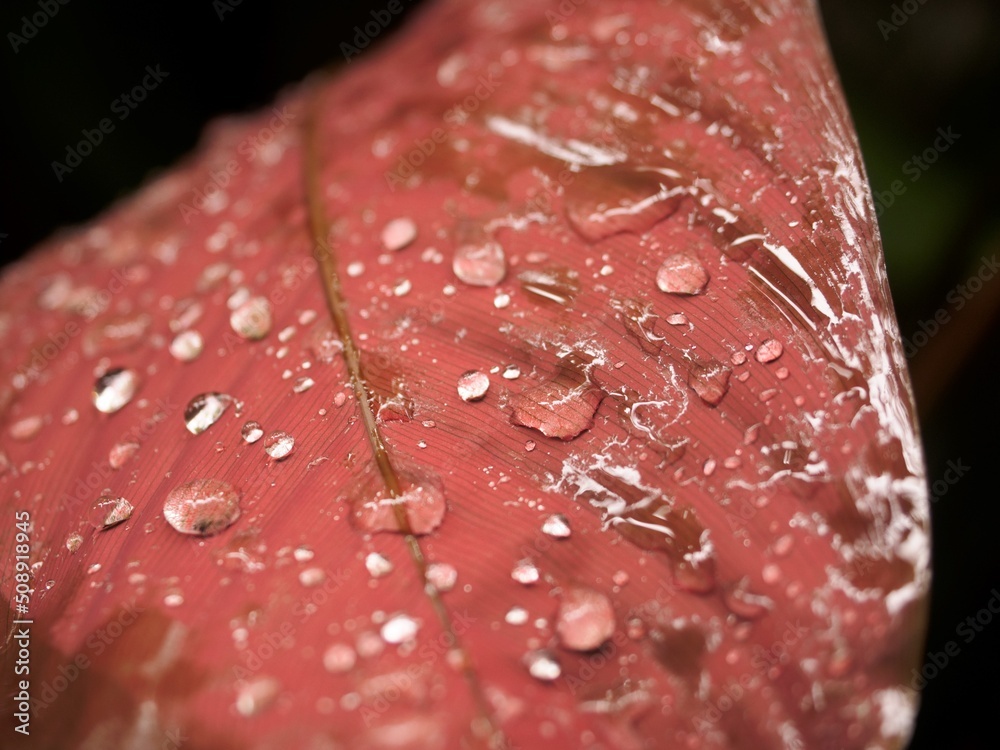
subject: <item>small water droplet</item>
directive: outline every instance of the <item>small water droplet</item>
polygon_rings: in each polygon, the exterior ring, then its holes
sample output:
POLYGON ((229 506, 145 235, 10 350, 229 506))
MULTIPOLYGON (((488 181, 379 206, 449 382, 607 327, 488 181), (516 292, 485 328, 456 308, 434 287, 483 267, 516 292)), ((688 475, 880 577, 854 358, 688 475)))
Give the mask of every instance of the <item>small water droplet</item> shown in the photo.
POLYGON ((325 669, 329 672, 336 674, 341 674, 349 672, 355 665, 357 660, 357 655, 354 649, 350 646, 346 644, 333 644, 325 650, 323 657, 323 664, 325 669))
POLYGON ((535 650, 528 653, 525 657, 525 663, 531 676, 541 681, 550 682, 558 679, 561 674, 561 668, 554 654, 547 650, 535 650))
POLYGON ((511 420, 514 424, 536 429, 545 436, 569 440, 577 436, 592 426, 594 417, 603 395, 600 389, 593 385, 586 376, 568 369, 562 369, 556 377, 512 396, 507 403, 511 409, 511 420))
POLYGON ((435 562, 428 565, 426 572, 426 578, 427 582, 440 592, 446 592, 452 590, 456 583, 458 573, 455 567, 446 563, 435 562))
POLYGON ((613 573, 612 580, 615 585, 621 587, 627 585, 630 580, 630 576, 625 570, 620 570, 613 573))
POLYGON ((581 586, 570 586, 561 595, 556 624, 556 630, 562 645, 572 650, 583 651, 590 651, 598 648, 613 635, 615 627, 615 618, 613 606, 607 596, 593 589, 581 586))
POLYGON ((100 496, 91 509, 88 519, 90 523, 95 529, 104 530, 112 527, 128 519, 133 514, 133 506, 125 498, 108 496, 100 496))
POLYGON ((505 620, 508 624, 517 626, 524 625, 529 620, 529 614, 527 610, 522 607, 514 606, 505 614, 505 620))
POLYGON ((666 293, 682 295, 696 295, 701 293, 707 285, 709 279, 708 272, 697 258, 688 254, 678 253, 666 258, 657 273, 656 282, 659 289, 666 293))
POLYGON ((740 350, 733 352, 730 358, 731 363, 735 366, 738 366, 746 363, 747 359, 746 353, 740 350))
POLYGON ((35 437, 40 431, 44 424, 44 420, 41 416, 33 415, 19 420, 12 424, 8 429, 8 433, 12 439, 20 441, 26 441, 35 437))
POLYGON ((759 363, 768 363, 777 360, 783 354, 783 345, 778 341, 774 339, 768 339, 761 344, 757 349, 755 353, 755 357, 759 363))
POLYGON ((248 444, 252 444, 263 438, 263 430, 260 424, 255 421, 247 421, 244 425, 241 431, 242 439, 248 444))
POLYGON ((414 639, 420 627, 420 623, 410 616, 403 614, 396 614, 381 626, 380 633, 382 639, 389 644, 400 644, 414 639))
POLYGON ((515 380, 521 376, 520 368, 514 364, 509 364, 504 369, 502 373, 502 378, 509 380, 515 380))
POLYGON ((374 578, 380 578, 386 576, 394 570, 394 567, 390 560, 378 552, 370 552, 365 559, 365 566, 369 574, 374 578))
POLYGON ((751 620, 758 619, 774 607, 774 602, 768 597, 750 593, 746 587, 747 581, 744 579, 735 586, 727 589, 723 593, 723 600, 729 610, 734 614, 744 619, 751 620))
POLYGON ((560 267, 551 267, 542 269, 527 269, 518 274, 518 279, 523 290, 534 297, 566 306, 570 305, 575 299, 579 292, 581 287, 578 273, 568 268, 560 267))
POLYGON ((198 394, 190 400, 185 410, 184 415, 185 424, 188 431, 195 435, 201 434, 218 421, 231 404, 233 399, 230 395, 214 392, 198 394))
POLYGON ((128 404, 134 395, 139 385, 139 377, 135 371, 123 368, 115 368, 108 371, 96 380, 92 395, 94 405, 100 412, 108 414, 116 412, 128 404))
POLYGON ((79 548, 83 541, 83 537, 78 533, 72 533, 66 538, 65 546, 70 553, 75 553, 79 548))
POLYGON ((293 552, 293 558, 298 562, 306 562, 311 560, 314 558, 315 554, 312 549, 305 546, 298 546, 293 552))
POLYGON ((714 406, 719 404, 728 391, 729 387, 729 382, 732 372, 731 368, 718 362, 696 364, 692 368, 689 375, 689 385, 705 403, 714 406))
POLYGON ((526 560, 522 560, 515 565, 511 572, 511 578, 519 583, 526 585, 532 585, 538 582, 540 575, 538 568, 530 561, 526 560))
POLYGON ((481 400, 485 395, 489 387, 490 383, 488 376, 484 373, 479 371, 472 370, 464 373, 458 378, 457 389, 460 396, 463 400, 469 402, 481 400))
POLYGON ((237 711, 244 717, 249 717, 257 715, 266 709, 274 701, 280 690, 280 685, 277 680, 271 677, 256 677, 242 684, 237 695, 235 706, 237 711))
POLYGON ((326 573, 322 568, 316 567, 312 567, 301 571, 298 576, 301 584, 307 587, 314 587, 319 585, 326 580, 326 573))
POLYGON ((407 217, 403 217, 390 220, 381 231, 381 240, 384 247, 390 251, 399 251, 406 247, 414 241, 417 235, 417 227, 413 220, 407 217))
POLYGON ((202 353, 204 344, 201 334, 194 330, 186 330, 178 334, 173 340, 170 345, 169 350, 173 357, 182 362, 189 362, 194 360, 202 353))
POLYGON ((309 377, 299 377, 293 385, 293 392, 297 394, 303 393, 313 387, 315 383, 313 379, 309 377))
POLYGON ((111 468, 117 470, 121 469, 124 464, 134 457, 140 448, 140 443, 133 441, 127 441, 115 444, 109 451, 108 462, 111 468))
POLYGON ((232 313, 230 317, 230 324, 234 332, 242 338, 249 340, 258 340, 264 338, 270 330, 272 325, 272 315, 270 303, 263 297, 253 297, 240 304, 232 313))
POLYGON ((502 246, 494 240, 488 240, 477 244, 462 244, 455 252, 453 263, 453 271, 460 280, 472 286, 495 286, 501 282, 506 274, 506 258, 502 246))
POLYGON ((175 592, 164 595, 163 602, 164 606, 172 608, 181 606, 184 602, 183 594, 175 592))
POLYGON ((546 519, 542 526, 542 531, 549 536, 556 538, 567 538, 571 536, 571 531, 568 520, 564 514, 553 514, 546 519))
POLYGON ((181 533, 205 536, 216 534, 227 528, 240 517, 239 494, 230 484, 219 480, 205 478, 193 480, 177 487, 170 492, 164 504, 163 511, 165 520, 177 531, 181 533))
POLYGON ((294 438, 285 432, 281 431, 271 432, 266 439, 264 445, 265 452, 273 459, 277 461, 285 459, 293 452, 294 446, 294 438))

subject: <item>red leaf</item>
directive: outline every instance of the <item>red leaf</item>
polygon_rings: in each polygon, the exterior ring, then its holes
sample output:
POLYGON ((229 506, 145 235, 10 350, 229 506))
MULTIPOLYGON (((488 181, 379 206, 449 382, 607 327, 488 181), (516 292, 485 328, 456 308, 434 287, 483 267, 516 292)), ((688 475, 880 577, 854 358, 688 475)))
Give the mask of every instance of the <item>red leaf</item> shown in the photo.
POLYGON ((195 156, 89 226, 55 238, 1 278, 0 479, 5 519, 28 513, 32 526, 4 535, 3 599, 11 602, 3 678, 12 697, 20 628, 29 628, 32 746, 229 747, 899 747, 907 740, 916 698, 907 683, 921 642, 928 575, 927 500, 910 396, 864 172, 811 3, 736 2, 541 6, 525 2, 478 4, 452 1, 436 5, 380 54, 290 93, 273 113, 216 124, 195 156), (239 147, 267 127, 276 133, 259 152, 239 147))

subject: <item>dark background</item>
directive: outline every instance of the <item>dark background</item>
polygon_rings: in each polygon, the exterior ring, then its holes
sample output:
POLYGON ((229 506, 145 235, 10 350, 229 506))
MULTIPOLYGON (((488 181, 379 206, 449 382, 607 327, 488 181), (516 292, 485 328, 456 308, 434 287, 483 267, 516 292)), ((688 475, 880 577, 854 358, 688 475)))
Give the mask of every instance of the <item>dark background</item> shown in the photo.
MULTIPOLYGON (((989 472, 996 453, 1000 409, 994 391, 999 334, 1000 278, 990 281, 959 311, 948 294, 1000 250, 1000 223, 995 184, 1000 165, 997 124, 984 103, 996 101, 1000 76, 1000 5, 992 0, 828 0, 821 3, 830 43, 855 120, 873 190, 885 196, 896 179, 907 189, 880 213, 887 265, 901 329, 910 342, 942 308, 951 320, 909 359, 915 384, 931 482, 943 479, 949 460, 969 470, 933 503, 935 576, 927 651, 940 652, 953 640, 961 650, 928 684, 912 750, 997 747, 993 717, 1000 706, 1000 685, 994 668, 1000 635, 1000 616, 967 644, 955 631, 962 621, 987 605, 1000 578, 992 537, 997 526, 998 493, 989 472), (932 145, 940 127, 960 136, 915 182, 906 162, 932 145)), ((222 0, 154 7, 144 2, 118 6, 70 1, 14 53, 8 33, 22 34, 22 16, 39 12, 38 0, 4 0, 0 18, 0 107, 0 261, 15 258, 60 226, 85 221, 193 148, 204 124, 217 115, 266 106, 280 89, 319 67, 341 60, 340 46, 383 0, 311 4, 222 0), (57 182, 50 162, 65 159, 65 148, 109 114, 110 102, 142 80, 145 66, 159 64, 170 76, 124 121, 115 120, 115 131, 77 168, 57 182)), ((398 17, 371 47, 383 44, 406 23, 398 17)), ((420 3, 404 2, 408 13, 420 3)))

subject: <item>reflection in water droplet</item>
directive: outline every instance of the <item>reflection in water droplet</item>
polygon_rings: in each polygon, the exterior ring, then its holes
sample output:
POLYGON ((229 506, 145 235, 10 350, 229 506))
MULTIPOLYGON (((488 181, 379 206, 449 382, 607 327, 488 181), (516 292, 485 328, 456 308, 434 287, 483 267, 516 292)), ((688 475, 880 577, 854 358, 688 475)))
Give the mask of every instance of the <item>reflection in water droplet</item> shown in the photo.
POLYGON ((282 460, 290 455, 293 451, 295 442, 293 437, 282 431, 271 432, 266 439, 264 445, 265 452, 272 458, 277 461, 282 460))
POLYGON ((488 375, 479 371, 472 370, 464 373, 458 378, 457 389, 460 396, 463 400, 468 402, 481 400, 485 395, 490 385, 488 375))
POLYGON ((568 520, 564 514, 553 514, 546 519, 542 526, 542 531, 549 536, 556 538, 567 538, 571 536, 571 531, 568 520))
POLYGON ((700 294, 706 286, 709 279, 707 271, 697 258, 686 254, 674 254, 665 259, 657 273, 656 283, 659 289, 666 293, 685 295, 693 295, 700 294))
POLYGON ((476 244, 462 244, 455 252, 453 263, 453 271, 458 278, 467 284, 475 286, 495 286, 501 282, 506 274, 506 258, 502 246, 494 240, 489 240, 476 244))
POLYGON ((783 345, 778 341, 774 339, 768 339, 759 346, 756 351, 755 356, 758 362, 767 363, 777 360, 783 354, 783 345))
POLYGON ((452 590, 457 581, 457 571, 454 566, 446 563, 435 562, 428 565, 426 572, 426 578, 427 582, 440 592, 446 592, 452 590))
POLYGON ((352 509, 351 520, 356 528, 366 533, 383 532, 401 532, 395 509, 398 505, 405 510, 410 530, 414 535, 428 534, 442 524, 446 511, 446 501, 440 479, 422 467, 410 466, 396 462, 395 467, 400 486, 400 495, 394 498, 389 492, 381 475, 369 468, 345 493, 345 499, 350 502, 352 509))
POLYGON ((574 301, 581 288, 578 272, 561 266, 542 269, 528 269, 519 273, 517 277, 524 291, 536 297, 562 305, 567 306, 574 301))
POLYGON ((263 430, 260 424, 255 421, 247 421, 244 425, 241 431, 242 438, 246 443, 251 444, 257 442, 263 435, 263 430))
POLYGON ((511 572, 511 578, 516 581, 524 585, 531 585, 537 583, 540 577, 539 569, 530 561, 526 560, 522 560, 515 565, 511 572))
POLYGON ((269 677, 256 677, 244 682, 240 688, 235 703, 236 710, 244 717, 256 716, 268 707, 279 693, 280 685, 276 679, 269 677))
POLYGON ((406 247, 415 240, 417 233, 417 227, 411 218, 401 217, 392 220, 385 225, 381 233, 381 240, 384 247, 390 251, 397 251, 406 247))
POLYGON ((556 625, 556 630, 562 645, 567 648, 579 651, 590 651, 598 648, 613 635, 615 627, 615 619, 613 607, 607 596, 595 590, 580 586, 572 586, 565 589, 561 597, 556 625))
POLYGON ((546 650, 536 650, 528 653, 525 657, 525 663, 531 676, 539 680, 548 682, 556 680, 561 674, 561 668, 554 654, 546 650))
POLYGON ((139 385, 139 378, 136 372, 123 368, 115 368, 108 371, 96 381, 92 395, 94 405, 100 412, 109 414, 116 412, 126 405, 132 399, 139 385))
POLYGON ((365 566, 370 575, 374 578, 380 578, 385 576, 392 572, 394 567, 390 560, 378 552, 370 552, 365 559, 365 566))
POLYGON ((95 529, 102 530, 110 528, 126 520, 132 515, 133 507, 126 499, 119 497, 101 496, 92 507, 88 517, 89 522, 95 529))
POLYGON ((420 623, 416 620, 405 614, 397 614, 390 618, 380 629, 380 635, 385 642, 391 644, 400 644, 414 639, 420 627, 420 623))
POLYGON ((195 435, 200 434, 217 422, 232 403, 232 397, 226 394, 214 392, 198 394, 190 400, 184 412, 185 425, 189 432, 195 435))
POLYGON ((694 364, 689 375, 689 385, 705 403, 715 406, 719 404, 728 391, 729 387, 729 382, 732 372, 731 368, 719 362, 694 364))
POLYGON ((163 506, 164 518, 176 531, 187 534, 206 536, 220 532, 236 521, 240 517, 239 494, 229 483, 218 480, 205 478, 193 480, 177 487, 170 492, 163 506))
POLYGON ((329 672, 336 674, 342 674, 348 672, 355 666, 357 659, 356 653, 352 647, 346 644, 333 644, 324 652, 323 659, 324 668, 329 672))
POLYGON ((204 344, 201 334, 194 330, 186 330, 178 334, 171 343, 169 349, 171 355, 181 362, 189 362, 194 360, 202 353, 204 344))
POLYGON ((270 303, 263 297, 253 297, 240 304, 232 313, 230 317, 230 324, 235 333, 244 339, 253 340, 259 340, 266 336, 272 325, 272 316, 270 303))

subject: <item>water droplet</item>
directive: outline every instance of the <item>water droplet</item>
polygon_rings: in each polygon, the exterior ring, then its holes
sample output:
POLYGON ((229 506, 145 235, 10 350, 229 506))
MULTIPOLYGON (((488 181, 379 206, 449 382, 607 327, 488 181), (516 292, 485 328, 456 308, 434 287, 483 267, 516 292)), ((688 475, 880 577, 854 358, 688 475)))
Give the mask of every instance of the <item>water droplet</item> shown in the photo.
POLYGON ((198 394, 190 400, 184 412, 184 419, 187 430, 194 435, 200 434, 217 422, 232 403, 232 397, 226 394, 214 392, 198 394))
POLYGON ((472 370, 464 373, 459 377, 457 385, 458 393, 463 400, 469 402, 481 400, 485 396, 490 384, 488 376, 484 373, 479 371, 472 370))
POLYGON ((298 562, 306 562, 311 560, 314 558, 315 554, 312 549, 305 546, 298 546, 293 552, 293 558, 298 562))
POLYGON ((774 339, 768 339, 759 346, 755 353, 755 357, 759 363, 768 363, 776 360, 783 354, 783 345, 778 341, 774 339))
POLYGON ((266 439, 264 445, 265 452, 273 459, 277 461, 283 460, 293 452, 294 446, 294 438, 285 432, 281 431, 271 432, 266 439))
POLYGON ((139 385, 139 377, 135 371, 123 368, 115 368, 108 371, 96 380, 92 395, 94 405, 100 412, 108 414, 116 412, 125 406, 132 399, 139 385))
POLYGON ((255 421, 247 421, 244 425, 241 431, 242 438, 246 443, 251 444, 255 443, 263 437, 263 430, 260 424, 255 421))
POLYGON ((495 286, 501 282, 506 274, 506 258, 502 246, 494 240, 488 240, 478 244, 462 244, 455 252, 453 263, 453 271, 460 280, 472 286, 495 286))
POLYGON ((579 651, 590 651, 598 648, 613 635, 615 627, 615 619, 613 607, 607 596, 590 588, 579 586, 570 586, 561 595, 556 625, 556 630, 562 645, 567 648, 579 651))
POLYGON ((656 282, 659 289, 666 293, 685 295, 696 295, 701 293, 707 285, 709 279, 707 271, 698 259, 686 254, 681 253, 672 255, 665 259, 657 274, 656 282))
POLYGON ((108 462, 111 468, 117 470, 121 469, 124 464, 134 457, 140 448, 140 443, 133 441, 128 441, 114 445, 109 451, 108 462))
POLYGON ((213 479, 196 479, 179 486, 170 492, 164 504, 163 511, 165 520, 177 531, 181 533, 205 536, 216 534, 227 528, 240 517, 239 494, 229 483, 213 479))
POLYGON ((183 594, 175 592, 164 595, 163 602, 164 606, 172 608, 181 606, 184 602, 183 594))
POLYGON ((561 674, 561 668, 554 654, 547 650, 536 650, 528 653, 525 657, 525 663, 531 676, 539 680, 549 682, 558 679, 561 674))
POLYGON ((343 350, 343 344, 334 331, 332 325, 329 321, 323 320, 313 326, 306 338, 306 347, 319 363, 330 364, 340 357, 343 350))
POLYGON ((744 579, 735 586, 724 591, 723 596, 724 603, 731 612, 739 617, 749 620, 758 619, 774 607, 774 602, 768 597, 750 593, 746 587, 746 580, 744 579))
POLYGON ((739 366, 747 362, 747 358, 746 354, 742 351, 737 351, 733 352, 730 358, 731 363, 735 366, 739 366))
POLYGON ((705 403, 715 406, 719 404, 729 389, 729 382, 732 372, 731 368, 718 362, 694 364, 689 375, 689 385, 705 403))
POLYGON ((625 570, 620 570, 613 573, 612 580, 615 585, 621 587, 627 585, 630 580, 630 576, 625 570))
POLYGON ((350 671, 356 665, 357 657, 355 650, 350 646, 346 644, 333 644, 325 650, 323 657, 323 664, 325 669, 329 672, 336 674, 342 674, 350 671))
POLYGON ((347 492, 347 498, 351 503, 353 510, 351 518, 356 528, 367 533, 404 531, 400 527, 395 508, 399 506, 405 511, 410 531, 415 535, 428 534, 442 524, 446 511, 446 501, 440 479, 423 468, 401 465, 397 463, 395 467, 400 486, 400 495, 393 497, 389 492, 381 475, 370 469, 347 492))
POLYGON ((88 519, 90 523, 95 529, 102 530, 110 528, 126 520, 132 515, 133 507, 125 498, 106 496, 101 496, 91 509, 88 519))
POLYGON ((540 575, 538 568, 529 560, 522 560, 515 565, 511 572, 511 578, 519 583, 526 585, 532 585, 538 582, 540 575))
POLYGON ((501 374, 504 379, 509 380, 515 380, 521 376, 521 370, 516 364, 510 364, 506 366, 501 374))
POLYGON ((66 538, 65 546, 70 553, 75 553, 79 548, 83 541, 83 537, 78 533, 72 533, 66 538))
POLYGON ((505 620, 508 624, 517 626, 524 625, 529 620, 529 614, 527 610, 522 607, 514 606, 505 614, 505 620))
POLYGON ((682 187, 675 185, 676 176, 646 168, 638 169, 621 165, 591 167, 581 170, 566 188, 565 201, 567 221, 586 241, 595 242, 623 231, 641 234, 676 211, 685 191, 682 187))
POLYGON ((194 330, 186 330, 178 334, 171 343, 169 349, 171 355, 181 362, 189 362, 194 360, 202 353, 204 344, 201 334, 194 330))
POLYGON ((234 332, 241 337, 248 340, 259 340, 266 336, 272 325, 272 315, 270 303, 263 297, 253 297, 240 304, 232 313, 230 317, 230 324, 234 332))
POLYGON ((538 298, 565 306, 571 304, 575 299, 581 288, 578 272, 561 266, 542 269, 527 269, 518 274, 518 279, 524 291, 538 298))
POLYGON ((544 435, 568 440, 577 436, 592 426, 594 415, 602 398, 603 393, 584 376, 565 368, 553 379, 514 395, 509 400, 508 404, 512 411, 510 420, 515 424, 536 429, 544 435))
POLYGON ((381 626, 380 633, 382 639, 389 644, 400 644, 414 639, 420 627, 420 623, 416 620, 405 614, 396 614, 381 626))
POLYGON ((40 431, 44 424, 44 419, 36 414, 19 420, 12 424, 8 429, 8 433, 13 440, 26 441, 35 437, 40 431))
POLYGON ((390 560, 378 552, 370 552, 365 559, 365 566, 370 575, 374 578, 380 578, 386 576, 394 570, 394 567, 390 560))
POLYGON ((235 705, 236 709, 242 716, 247 717, 255 716, 263 711, 274 701, 280 690, 280 685, 277 680, 271 677, 257 677, 243 683, 238 692, 235 705))
POLYGON ((426 572, 426 578, 427 582, 440 592, 446 592, 452 590, 456 583, 458 573, 455 567, 446 563, 435 562, 428 565, 426 572))
POLYGON ((568 520, 564 514, 553 514, 546 519, 542 526, 542 531, 549 536, 556 538, 567 538, 571 536, 571 531, 568 520))
POLYGON ((315 383, 313 379, 309 377, 299 377, 293 385, 293 392, 297 394, 303 393, 313 387, 315 383))
POLYGON ((381 240, 384 247, 390 251, 397 251, 406 247, 415 240, 417 233, 417 226, 410 218, 404 217, 400 217, 392 220, 385 225, 381 233, 381 240))
POLYGON ((298 576, 301 584, 307 587, 314 587, 323 583, 326 579, 326 573, 322 568, 316 567, 312 567, 301 571, 298 576))

